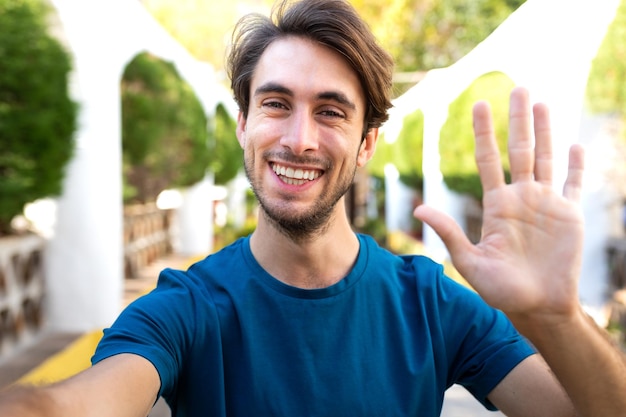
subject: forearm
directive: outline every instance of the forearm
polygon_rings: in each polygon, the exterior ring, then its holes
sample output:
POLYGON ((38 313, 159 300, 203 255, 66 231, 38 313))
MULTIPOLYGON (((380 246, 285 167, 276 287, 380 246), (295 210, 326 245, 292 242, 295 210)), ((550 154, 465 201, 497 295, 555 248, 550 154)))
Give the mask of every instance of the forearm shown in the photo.
POLYGON ((0 416, 5 417, 53 417, 59 415, 55 402, 47 389, 43 388, 16 386, 0 391, 0 416))
POLYGON ((523 323, 523 332, 535 345, 547 362, 567 392, 581 416, 601 416, 606 417, 623 416, 626 409, 626 356, 609 338, 607 334, 601 329, 582 310, 569 320, 549 326, 523 323))

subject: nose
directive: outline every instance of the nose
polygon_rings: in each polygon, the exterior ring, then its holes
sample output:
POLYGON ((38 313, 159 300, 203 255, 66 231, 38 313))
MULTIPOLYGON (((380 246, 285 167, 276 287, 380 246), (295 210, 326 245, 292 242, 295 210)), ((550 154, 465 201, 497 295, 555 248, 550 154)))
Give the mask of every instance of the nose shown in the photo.
POLYGON ((300 155, 313 150, 317 150, 319 145, 318 138, 318 131, 316 123, 311 114, 303 110, 299 111, 294 111, 286 120, 287 126, 281 138, 280 144, 285 147, 289 148, 295 155, 300 155))

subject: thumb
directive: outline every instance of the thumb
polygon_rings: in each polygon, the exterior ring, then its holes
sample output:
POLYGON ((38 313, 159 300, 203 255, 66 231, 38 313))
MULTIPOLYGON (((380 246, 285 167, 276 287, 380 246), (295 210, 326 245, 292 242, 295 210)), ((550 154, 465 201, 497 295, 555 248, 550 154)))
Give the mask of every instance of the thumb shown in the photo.
POLYGON ((473 252, 474 246, 469 240, 463 230, 453 218, 446 214, 427 205, 420 205, 414 210, 413 214, 415 218, 422 221, 433 229, 442 240, 449 252, 452 261, 458 269, 465 255, 473 252))

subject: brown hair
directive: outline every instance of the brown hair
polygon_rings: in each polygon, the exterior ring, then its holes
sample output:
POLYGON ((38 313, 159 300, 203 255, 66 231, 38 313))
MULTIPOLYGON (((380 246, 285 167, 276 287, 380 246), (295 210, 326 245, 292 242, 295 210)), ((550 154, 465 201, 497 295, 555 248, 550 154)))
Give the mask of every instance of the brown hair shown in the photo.
POLYGON ((227 62, 227 68, 236 101, 245 118, 248 113, 251 80, 255 69, 264 51, 274 40, 288 36, 300 36, 317 42, 341 54, 347 61, 359 77, 366 100, 366 110, 364 124, 364 134, 370 129, 381 126, 388 118, 388 110, 391 106, 391 94, 393 61, 389 54, 378 45, 374 36, 367 25, 348 2, 343 0, 301 0, 294 2, 290 0, 281 0, 273 9, 270 17, 254 14, 245 16, 238 22, 234 32, 230 51, 227 62))

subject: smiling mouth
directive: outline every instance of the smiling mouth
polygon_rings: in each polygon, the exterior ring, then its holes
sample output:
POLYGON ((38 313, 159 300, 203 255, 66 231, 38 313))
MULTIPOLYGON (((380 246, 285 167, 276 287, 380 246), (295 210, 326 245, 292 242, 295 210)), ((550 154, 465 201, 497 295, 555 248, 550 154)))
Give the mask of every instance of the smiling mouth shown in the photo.
POLYGON ((288 167, 282 166, 276 163, 272 163, 271 166, 272 170, 280 177, 283 182, 290 185, 302 185, 309 181, 314 180, 318 178, 322 175, 322 171, 318 170, 308 170, 297 168, 288 167))

